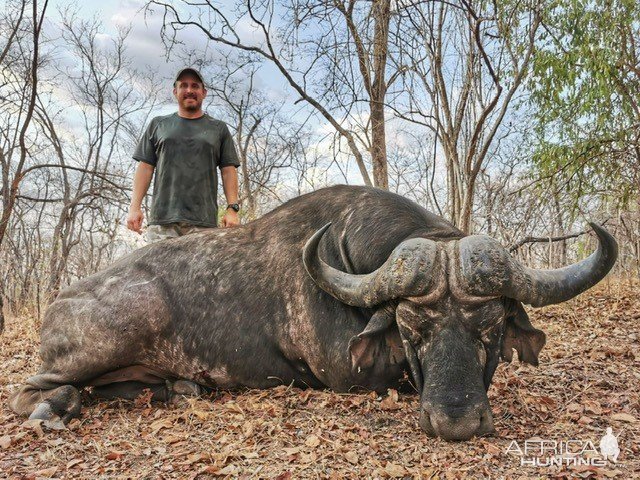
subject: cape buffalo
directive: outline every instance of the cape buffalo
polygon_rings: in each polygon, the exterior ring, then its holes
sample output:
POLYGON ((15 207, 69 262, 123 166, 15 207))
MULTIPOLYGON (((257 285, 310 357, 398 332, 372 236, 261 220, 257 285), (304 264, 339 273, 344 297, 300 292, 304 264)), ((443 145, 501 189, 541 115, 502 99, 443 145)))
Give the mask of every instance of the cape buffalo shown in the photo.
POLYGON ((132 397, 150 387, 159 398, 197 386, 268 388, 282 383, 346 391, 355 386, 381 391, 398 386, 406 369, 421 394, 419 424, 427 433, 451 440, 462 440, 494 430, 486 392, 500 358, 510 362, 514 348, 520 360, 536 365, 546 335, 532 326, 521 303, 538 307, 568 300, 599 282, 614 265, 618 245, 606 230, 591 224, 600 242, 597 251, 581 262, 562 269, 542 271, 520 266, 497 241, 482 235, 467 236, 446 221, 401 196, 369 187, 335 186, 297 197, 248 225, 232 229, 217 229, 151 244, 125 256, 105 270, 76 282, 61 292, 45 313, 41 335, 42 368, 10 400, 14 411, 32 418, 69 420, 81 413, 80 387, 91 386, 99 395, 132 397))

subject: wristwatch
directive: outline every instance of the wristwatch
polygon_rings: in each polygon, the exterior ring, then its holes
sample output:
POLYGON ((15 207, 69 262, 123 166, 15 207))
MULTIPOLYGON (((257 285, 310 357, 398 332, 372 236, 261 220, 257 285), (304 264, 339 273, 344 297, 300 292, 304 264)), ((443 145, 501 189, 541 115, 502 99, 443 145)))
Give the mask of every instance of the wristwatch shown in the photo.
POLYGON ((233 203, 235 204, 231 204, 227 205, 227 209, 231 209, 235 211, 236 213, 239 212, 240 208, 240 205, 237 203, 233 203))

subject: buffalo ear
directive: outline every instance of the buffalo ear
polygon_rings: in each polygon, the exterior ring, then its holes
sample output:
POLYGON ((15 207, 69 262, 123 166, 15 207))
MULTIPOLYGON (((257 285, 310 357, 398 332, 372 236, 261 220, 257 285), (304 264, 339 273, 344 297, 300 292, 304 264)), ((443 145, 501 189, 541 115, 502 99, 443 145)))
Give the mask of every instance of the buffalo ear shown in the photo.
POLYGON ((505 361, 510 362, 513 356, 512 350, 515 349, 521 362, 525 362, 538 367, 538 355, 545 344, 546 340, 546 336, 544 332, 533 327, 525 310, 520 302, 514 300, 508 299, 506 304, 507 312, 501 349, 501 356, 505 361))
POLYGON ((371 318, 363 331, 357 335, 353 336, 350 340, 348 348, 350 354, 352 369, 352 373, 357 373, 374 365, 379 348, 381 348, 381 340, 380 338, 395 321, 395 310, 382 307, 376 311, 371 318))

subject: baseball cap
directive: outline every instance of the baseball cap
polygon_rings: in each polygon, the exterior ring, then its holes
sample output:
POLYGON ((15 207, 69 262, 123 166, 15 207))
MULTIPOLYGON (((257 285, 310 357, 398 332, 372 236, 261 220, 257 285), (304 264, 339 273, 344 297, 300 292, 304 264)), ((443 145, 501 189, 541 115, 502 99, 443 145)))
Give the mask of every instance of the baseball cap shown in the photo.
POLYGON ((199 72, 199 71, 193 68, 189 67, 183 69, 178 72, 173 82, 175 86, 175 84, 182 75, 186 73, 190 73, 197 77, 204 86, 206 84, 205 83, 202 76, 199 72))

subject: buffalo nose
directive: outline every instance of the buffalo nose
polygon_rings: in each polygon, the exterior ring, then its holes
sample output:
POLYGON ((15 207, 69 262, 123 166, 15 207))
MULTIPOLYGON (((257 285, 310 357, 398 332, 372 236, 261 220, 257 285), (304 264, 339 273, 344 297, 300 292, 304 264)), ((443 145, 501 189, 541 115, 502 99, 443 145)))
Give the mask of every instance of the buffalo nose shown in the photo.
POLYGON ((446 408, 437 407, 425 408, 422 409, 419 422, 421 427, 428 435, 440 437, 448 441, 463 441, 468 440, 474 436, 482 436, 494 432, 492 413, 488 404, 482 403, 469 408, 461 415, 452 415, 446 413, 446 408))

